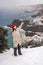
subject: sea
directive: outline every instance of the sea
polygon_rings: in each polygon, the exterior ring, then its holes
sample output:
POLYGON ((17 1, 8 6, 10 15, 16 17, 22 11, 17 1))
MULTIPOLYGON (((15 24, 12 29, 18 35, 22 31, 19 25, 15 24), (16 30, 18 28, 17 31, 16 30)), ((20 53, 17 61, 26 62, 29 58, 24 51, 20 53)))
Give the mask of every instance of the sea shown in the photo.
POLYGON ((2 12, 4 11, 0 12, 0 26, 5 26, 10 24, 14 21, 12 20, 18 19, 29 20, 29 19, 32 15, 36 15, 36 13, 32 12, 28 11, 30 12, 26 11, 28 12, 22 11, 18 12, 20 11, 15 12, 11 13, 13 12, 4 12, 6 11, 2 12))

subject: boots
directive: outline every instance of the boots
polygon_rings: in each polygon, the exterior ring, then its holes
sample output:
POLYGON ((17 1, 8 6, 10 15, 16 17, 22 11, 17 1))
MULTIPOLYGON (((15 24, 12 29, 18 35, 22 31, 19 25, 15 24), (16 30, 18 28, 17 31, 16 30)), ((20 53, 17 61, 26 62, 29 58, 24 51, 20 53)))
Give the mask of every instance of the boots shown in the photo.
POLYGON ((22 55, 21 51, 21 47, 18 43, 18 54, 21 55, 22 55))
POLYGON ((15 46, 14 51, 14 55, 17 56, 17 48, 15 46))

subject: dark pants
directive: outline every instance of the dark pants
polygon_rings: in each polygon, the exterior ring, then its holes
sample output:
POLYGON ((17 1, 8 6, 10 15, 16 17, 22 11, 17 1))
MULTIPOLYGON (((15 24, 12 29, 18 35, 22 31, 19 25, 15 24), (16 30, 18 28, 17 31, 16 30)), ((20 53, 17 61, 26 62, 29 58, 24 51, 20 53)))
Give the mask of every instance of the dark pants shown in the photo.
POLYGON ((14 55, 17 56, 17 48, 18 50, 18 54, 21 55, 22 55, 21 51, 21 47, 18 43, 18 47, 15 47, 14 50, 14 55))

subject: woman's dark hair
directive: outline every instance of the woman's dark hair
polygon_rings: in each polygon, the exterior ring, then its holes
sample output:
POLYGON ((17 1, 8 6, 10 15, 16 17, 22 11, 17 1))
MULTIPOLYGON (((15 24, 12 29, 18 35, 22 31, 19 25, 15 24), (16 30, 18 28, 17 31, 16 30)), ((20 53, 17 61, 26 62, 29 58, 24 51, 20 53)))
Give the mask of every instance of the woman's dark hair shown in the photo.
POLYGON ((12 32, 14 32, 14 30, 16 30, 14 27, 12 32))

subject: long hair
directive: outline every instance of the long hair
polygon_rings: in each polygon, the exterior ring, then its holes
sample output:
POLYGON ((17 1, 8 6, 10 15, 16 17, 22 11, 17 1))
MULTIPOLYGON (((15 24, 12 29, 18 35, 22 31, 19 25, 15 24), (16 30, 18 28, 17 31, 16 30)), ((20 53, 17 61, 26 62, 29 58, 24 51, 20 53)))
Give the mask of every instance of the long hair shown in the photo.
POLYGON ((14 32, 15 29, 16 32, 16 29, 14 27, 12 32, 14 32))

